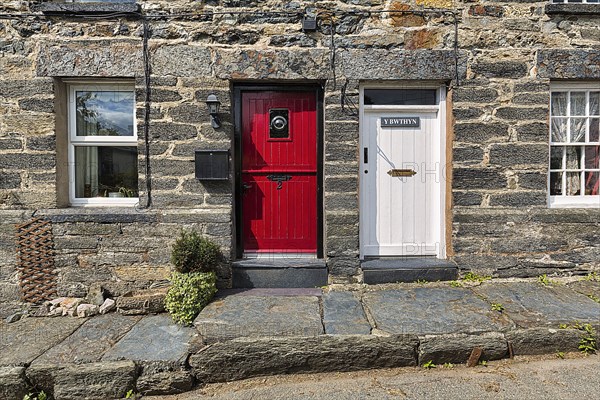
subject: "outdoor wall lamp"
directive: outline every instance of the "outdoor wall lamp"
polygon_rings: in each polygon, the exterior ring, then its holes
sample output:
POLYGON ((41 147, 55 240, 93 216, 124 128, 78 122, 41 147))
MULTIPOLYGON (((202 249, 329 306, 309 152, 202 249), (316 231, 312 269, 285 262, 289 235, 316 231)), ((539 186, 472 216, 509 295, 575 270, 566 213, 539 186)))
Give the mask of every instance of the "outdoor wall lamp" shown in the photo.
POLYGON ((211 94, 206 98, 206 103, 210 114, 212 127, 216 129, 217 128, 221 127, 221 122, 218 116, 219 110, 221 103, 215 94, 211 94))

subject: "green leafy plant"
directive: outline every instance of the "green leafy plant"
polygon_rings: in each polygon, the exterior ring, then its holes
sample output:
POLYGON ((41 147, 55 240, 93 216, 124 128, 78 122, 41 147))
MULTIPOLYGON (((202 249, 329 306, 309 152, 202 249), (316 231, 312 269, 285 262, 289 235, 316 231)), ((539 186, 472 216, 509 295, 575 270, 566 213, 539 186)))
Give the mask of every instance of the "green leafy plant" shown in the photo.
POLYGON ((589 298, 594 301, 598 303, 600 303, 600 297, 596 296, 592 294, 591 294, 587 296, 589 297, 589 298))
POLYGON ((450 363, 444 363, 443 366, 445 368, 450 369, 454 368, 454 364, 450 363))
POLYGON ((436 364, 431 360, 422 365, 423 368, 428 369, 436 368, 436 364))
POLYGON ((538 282, 545 286, 548 286, 556 285, 560 284, 556 281, 552 280, 545 274, 538 276, 538 282))
POLYGON ((418 279, 416 283, 422 285, 426 285, 424 284, 430 283, 426 280, 424 280, 418 279))
POLYGON ((595 272, 590 272, 585 278, 584 276, 584 280, 589 281, 593 281, 600 282, 600 276, 595 272))
POLYGON ((559 327, 561 329, 576 329, 582 331, 582 336, 579 343, 578 349, 582 352, 586 354, 595 354, 598 350, 597 339, 595 330, 593 326, 588 323, 582 324, 576 321, 570 325, 566 324, 560 324, 559 327))
POLYGON ((494 311, 502 312, 506 309, 505 308, 502 304, 498 303, 492 303, 491 306, 491 310, 494 311))
POLYGON ((481 360, 479 363, 479 365, 487 367, 488 363, 486 360, 481 360))
POLYGON ((194 272, 214 272, 222 256, 219 246, 210 240, 200 235, 194 231, 188 231, 182 230, 180 235, 173 246, 171 256, 171 262, 175 267, 176 271, 181 273, 194 272))
POLYGON ((165 308, 171 315, 174 321, 186 325, 190 325, 198 314, 210 301, 216 292, 216 276, 214 272, 199 272, 185 273, 173 272, 170 277, 171 285, 165 298, 165 308))
POLYGON ((556 354, 557 358, 564 359, 565 357, 565 356, 564 352, 559 351, 558 350, 556 354))
POLYGON ((492 279, 491 276, 484 276, 471 272, 467 272, 462 278, 463 281, 470 282, 479 282, 479 283, 492 279))
POLYGON ((460 281, 454 280, 452 281, 450 281, 449 284, 451 287, 463 287, 463 285, 460 281))
POLYGON ((23 399, 24 400, 47 400, 47 396, 43 390, 38 393, 39 394, 30 393, 24 396, 23 399))
POLYGON ((581 326, 581 329, 584 333, 579 343, 578 347, 580 351, 586 354, 595 354, 598 349, 596 335, 595 330, 591 324, 585 324, 581 326))

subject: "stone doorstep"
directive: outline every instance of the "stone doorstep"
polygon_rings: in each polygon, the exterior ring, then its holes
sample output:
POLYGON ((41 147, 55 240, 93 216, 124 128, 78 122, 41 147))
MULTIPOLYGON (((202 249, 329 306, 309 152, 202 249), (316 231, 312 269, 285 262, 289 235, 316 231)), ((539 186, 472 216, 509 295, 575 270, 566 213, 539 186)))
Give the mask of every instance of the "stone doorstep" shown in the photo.
POLYGON ((454 262, 427 257, 406 257, 404 258, 384 258, 368 260, 361 262, 361 268, 363 271, 363 279, 365 284, 376 284, 398 282, 416 282, 420 280, 431 282, 439 281, 456 280, 458 277, 458 267, 454 262))
POLYGON ((233 262, 232 265, 232 284, 234 288, 313 288, 327 285, 328 281, 328 276, 326 262, 322 259, 287 258, 283 257, 282 258, 258 259, 251 259, 233 262))

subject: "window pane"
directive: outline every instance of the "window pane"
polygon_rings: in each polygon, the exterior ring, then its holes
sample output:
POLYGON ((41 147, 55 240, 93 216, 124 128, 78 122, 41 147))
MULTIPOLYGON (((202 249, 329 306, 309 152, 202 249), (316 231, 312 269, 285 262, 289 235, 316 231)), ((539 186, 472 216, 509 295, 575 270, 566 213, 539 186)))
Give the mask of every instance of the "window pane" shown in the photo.
POLYGON ((79 198, 102 197, 138 197, 138 191, 137 146, 75 146, 75 196, 79 198))
POLYGON ((134 93, 131 91, 76 91, 76 136, 134 136, 134 93))
POLYGON ((600 119, 595 118, 591 118, 590 120, 589 137, 589 141, 592 142, 600 142, 599 133, 600 119))
POLYGON ((599 160, 600 158, 600 146, 585 146, 585 169, 596 169, 600 168, 599 160))
POLYGON ((577 116, 581 116, 585 115, 586 109, 586 92, 571 92, 570 102, 571 108, 571 115, 577 116))
POLYGON ((590 115, 600 115, 600 92, 590 92, 589 97, 590 95, 590 115))
POLYGON ((551 150, 551 169, 562 169, 563 149, 565 148, 561 147, 552 147, 551 150))
POLYGON ((586 118, 571 118, 571 142, 584 142, 585 140, 586 122, 586 118))
POLYGON ((567 142, 567 118, 552 118, 552 142, 567 142))
POLYGON ((567 192, 566 195, 569 195, 573 196, 575 195, 579 195, 581 190, 581 178, 580 180, 581 173, 577 172, 567 172, 567 182, 566 188, 567 192))
POLYGON ((562 178, 563 172, 551 172, 550 175, 550 194, 554 196, 555 195, 562 195, 562 178))
POLYGON ((551 97, 551 114, 554 116, 566 116, 567 104, 567 92, 552 92, 551 97))
POLYGON ((600 187, 600 172, 588 172, 584 175, 585 177, 585 195, 600 195, 599 185, 600 187))
POLYGON ((436 91, 435 89, 365 89, 364 94, 364 105, 437 105, 436 91))
POLYGON ((580 169, 581 167, 581 151, 580 147, 574 147, 570 146, 566 148, 566 168, 569 169, 580 169))

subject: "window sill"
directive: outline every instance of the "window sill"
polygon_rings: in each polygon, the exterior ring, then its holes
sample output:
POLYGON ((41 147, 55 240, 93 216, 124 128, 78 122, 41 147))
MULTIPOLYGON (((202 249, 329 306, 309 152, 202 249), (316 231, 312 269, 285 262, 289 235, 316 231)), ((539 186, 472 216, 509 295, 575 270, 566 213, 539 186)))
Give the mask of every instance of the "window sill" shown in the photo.
POLYGON ((600 196, 550 196, 548 204, 550 208, 580 208, 585 209, 596 208, 600 208, 600 196))
POLYGON ((570 15, 600 15, 600 4, 593 4, 571 3, 550 3, 545 6, 545 13, 551 15, 559 15, 563 14, 570 15))
POLYGON ((139 5, 134 3, 43 3, 31 8, 35 11, 40 11, 47 15, 61 15, 84 14, 135 14, 139 13, 140 9, 139 5))
POLYGON ((139 202, 139 198, 110 198, 110 200, 107 198, 100 198, 80 199, 72 200, 70 206, 73 207, 131 207, 136 206, 139 202))

